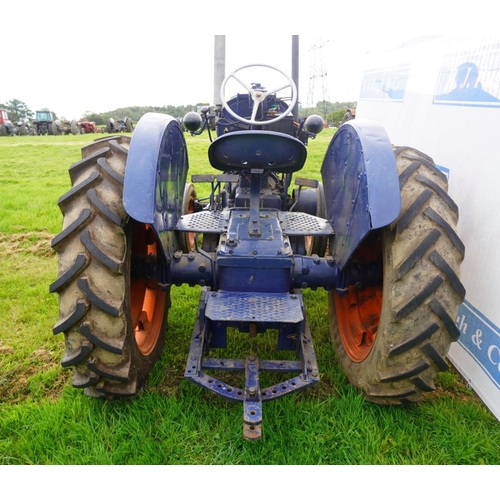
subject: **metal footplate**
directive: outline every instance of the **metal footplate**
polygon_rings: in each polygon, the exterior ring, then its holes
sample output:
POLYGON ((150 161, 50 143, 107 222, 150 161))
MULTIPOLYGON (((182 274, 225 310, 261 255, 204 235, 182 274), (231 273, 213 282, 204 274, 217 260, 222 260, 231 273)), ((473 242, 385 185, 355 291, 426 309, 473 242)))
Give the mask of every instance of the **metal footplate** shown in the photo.
POLYGON ((279 218, 283 234, 291 236, 309 235, 324 236, 330 236, 334 234, 333 228, 328 221, 306 213, 296 212, 279 212, 279 218))
POLYGON ((304 319, 301 294, 242 292, 209 292, 207 296, 207 303, 205 313, 206 317, 214 321, 224 321, 228 322, 235 321, 258 322, 289 323, 297 323, 304 319))
POLYGON ((184 376, 199 385, 227 399, 243 403, 243 433, 245 438, 251 440, 261 439, 262 431, 262 402, 279 398, 317 383, 320 378, 311 335, 305 314, 301 293, 289 294, 267 294, 235 292, 214 292, 203 289, 198 312, 193 332, 191 346, 184 376), (297 360, 261 360, 255 355, 249 355, 244 359, 228 359, 208 357, 211 321, 231 323, 236 317, 239 321, 264 322, 272 328, 284 323, 295 323, 295 332, 297 340, 297 360), (239 388, 228 384, 208 374, 211 370, 224 371, 237 371, 245 373, 245 388, 239 388), (295 373, 294 377, 264 389, 260 388, 260 372, 295 373))
POLYGON ((206 233, 211 233, 220 234, 226 231, 228 226, 230 215, 229 210, 224 210, 222 211, 203 211, 181 216, 177 222, 176 229, 183 232, 206 233))
MULTIPOLYGON (((329 222, 325 220, 306 213, 296 212, 285 212, 262 209, 261 214, 268 216, 273 215, 277 217, 281 226, 283 233, 290 236, 310 235, 323 236, 330 236, 334 234, 333 229, 329 222)), ((180 216, 175 229, 186 232, 213 233, 220 234, 227 231, 231 215, 231 211, 227 209, 220 211, 204 211, 180 216)))

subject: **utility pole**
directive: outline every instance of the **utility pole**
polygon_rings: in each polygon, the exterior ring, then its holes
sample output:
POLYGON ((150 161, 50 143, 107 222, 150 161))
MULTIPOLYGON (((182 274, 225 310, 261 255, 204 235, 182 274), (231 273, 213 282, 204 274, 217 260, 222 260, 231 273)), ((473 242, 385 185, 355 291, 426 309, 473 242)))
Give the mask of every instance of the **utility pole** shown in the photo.
MULTIPOLYGON (((297 91, 297 95, 299 95, 299 35, 292 35, 292 79, 296 85, 297 91)), ((299 99, 297 99, 297 102, 294 107, 292 111, 293 117, 294 115, 295 120, 298 120, 299 99)))
POLYGON ((221 110, 222 105, 220 95, 220 91, 222 83, 225 77, 225 35, 214 35, 214 99, 215 111, 221 110))
POLYGON ((327 114, 326 104, 329 100, 328 82, 326 65, 324 59, 324 50, 328 42, 321 39, 318 39, 314 44, 309 51, 311 53, 310 62, 310 74, 307 104, 307 108, 314 108, 316 104, 317 86, 317 82, 319 81, 321 85, 321 93, 322 97, 324 118, 326 119, 326 112, 327 114))

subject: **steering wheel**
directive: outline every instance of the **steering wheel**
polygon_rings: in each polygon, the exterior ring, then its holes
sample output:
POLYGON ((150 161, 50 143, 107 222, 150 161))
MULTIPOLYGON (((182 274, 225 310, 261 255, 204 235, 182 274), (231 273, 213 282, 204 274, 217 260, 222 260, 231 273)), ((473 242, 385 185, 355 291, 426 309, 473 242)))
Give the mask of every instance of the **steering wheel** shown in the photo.
POLYGON ((224 80, 221 86, 220 95, 223 107, 226 108, 227 112, 237 120, 250 125, 261 125, 274 123, 284 118, 293 108, 297 101, 297 89, 295 84, 291 78, 285 73, 274 66, 262 64, 250 64, 241 67, 230 73, 224 80), (244 69, 250 67, 265 67, 280 73, 285 78, 286 82, 269 91, 261 88, 252 88, 252 86, 242 81, 236 74, 244 69), (253 101, 253 107, 250 119, 244 118, 233 111, 227 104, 225 96, 227 83, 232 79, 235 80, 247 90, 253 101), (264 101, 267 96, 289 87, 291 87, 292 94, 290 103, 287 109, 278 116, 269 120, 258 121, 255 119, 260 103, 264 101))

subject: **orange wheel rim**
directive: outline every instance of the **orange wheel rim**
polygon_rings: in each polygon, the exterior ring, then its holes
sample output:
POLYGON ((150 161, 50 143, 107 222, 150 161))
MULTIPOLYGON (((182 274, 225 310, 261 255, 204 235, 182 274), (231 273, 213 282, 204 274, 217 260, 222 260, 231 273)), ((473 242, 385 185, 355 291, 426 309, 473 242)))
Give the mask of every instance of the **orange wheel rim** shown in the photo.
MULTIPOLYGON (((188 233, 188 242, 190 250, 195 248, 195 240, 197 235, 195 232, 192 232, 188 233)), ((194 199, 190 198, 188 205, 188 209, 187 213, 190 214, 194 213, 195 208, 194 203, 194 199)))
POLYGON ((313 241, 313 237, 309 235, 305 237, 305 243, 306 251, 307 255, 309 255, 312 247, 313 241))
MULTIPOLYGON (((141 353, 145 356, 149 354, 154 350, 161 332, 167 299, 165 291, 160 289, 156 276, 148 279, 141 277, 133 278, 135 273, 131 272, 130 294, 132 321, 136 343, 141 353)), ((132 233, 132 258, 156 257, 158 254, 156 238, 152 229, 148 224, 142 224, 135 222, 132 233)))
POLYGON ((382 304, 382 291, 381 287, 367 287, 362 289, 358 289, 354 286, 350 286, 347 293, 342 296, 335 294, 335 302, 337 314, 337 319, 340 336, 346 352, 352 361, 357 362, 363 361, 369 354, 374 344, 380 319, 382 304))

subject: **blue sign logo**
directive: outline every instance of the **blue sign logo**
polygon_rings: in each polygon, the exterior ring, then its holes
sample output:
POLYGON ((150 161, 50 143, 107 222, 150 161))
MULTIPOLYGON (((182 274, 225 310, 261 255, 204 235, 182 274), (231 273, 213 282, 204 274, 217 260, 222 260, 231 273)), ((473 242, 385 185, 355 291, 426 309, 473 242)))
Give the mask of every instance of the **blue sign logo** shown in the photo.
POLYGON ((403 66, 389 67, 370 70, 365 72, 363 76, 360 93, 360 99, 369 100, 403 102, 410 68, 409 64, 403 66))
POLYGON ((458 341, 465 349, 476 361, 492 381, 496 387, 500 389, 500 330, 483 316, 479 311, 466 301, 460 306, 456 325, 461 333, 460 337, 458 341))
POLYGON ((445 57, 441 67, 433 100, 433 104, 479 106, 492 107, 500 107, 500 45, 490 46, 478 47, 470 51, 451 54, 445 57))

